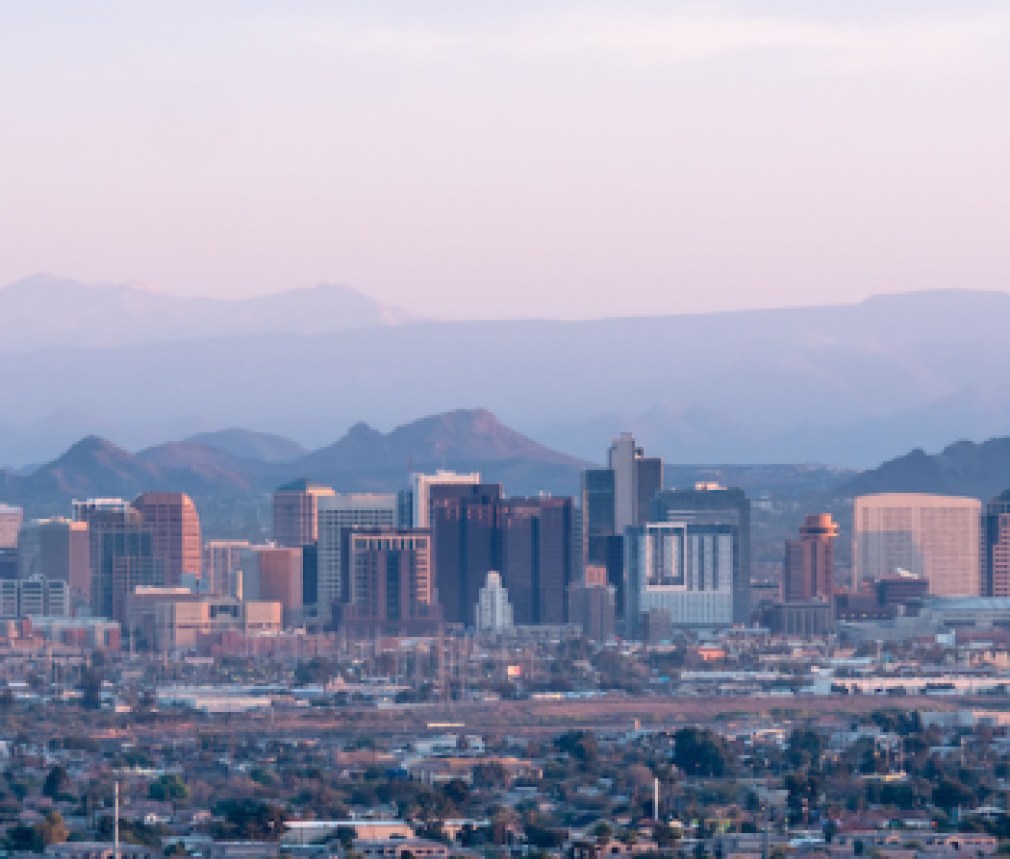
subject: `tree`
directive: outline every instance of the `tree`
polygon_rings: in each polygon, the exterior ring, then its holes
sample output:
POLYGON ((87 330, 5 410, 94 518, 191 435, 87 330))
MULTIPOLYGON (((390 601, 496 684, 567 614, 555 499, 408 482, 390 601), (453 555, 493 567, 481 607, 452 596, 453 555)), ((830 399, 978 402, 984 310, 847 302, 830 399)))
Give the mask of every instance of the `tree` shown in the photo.
POLYGON ((49 771, 43 784, 42 791, 43 795, 55 801, 68 794, 70 786, 70 780, 64 768, 59 765, 54 765, 49 771))
POLYGON ((189 794, 188 788, 180 776, 176 774, 165 774, 160 776, 149 785, 148 794, 151 799, 164 802, 176 802, 186 799, 189 794))
POLYGON ((675 733, 674 761, 678 767, 688 774, 705 777, 722 777, 729 771, 731 762, 724 740, 708 729, 692 727, 683 727, 675 733))
POLYGON ((82 670, 80 690, 82 695, 81 702, 82 706, 86 709, 95 710, 101 709, 102 701, 101 695, 102 691, 102 679, 100 674, 95 668, 86 668, 82 670))
POLYGON ((54 810, 49 812, 46 816, 45 820, 36 825, 35 829, 44 846, 63 843, 69 838, 69 831, 60 813, 54 810))

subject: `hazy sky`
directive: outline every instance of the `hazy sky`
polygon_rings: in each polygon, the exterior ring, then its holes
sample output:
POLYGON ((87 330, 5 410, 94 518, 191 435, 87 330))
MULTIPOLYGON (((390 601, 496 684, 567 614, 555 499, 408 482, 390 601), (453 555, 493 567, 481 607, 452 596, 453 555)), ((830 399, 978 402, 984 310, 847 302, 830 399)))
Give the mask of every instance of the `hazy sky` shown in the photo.
POLYGON ((630 314, 846 301, 877 292, 933 287, 1010 288, 1010 4, 1003 2, 634 2, 425 2, 257 0, 5 0, 0 7, 0 284, 41 269, 86 280, 139 281, 167 292, 237 296, 326 281, 346 283, 387 302, 444 317, 630 314))

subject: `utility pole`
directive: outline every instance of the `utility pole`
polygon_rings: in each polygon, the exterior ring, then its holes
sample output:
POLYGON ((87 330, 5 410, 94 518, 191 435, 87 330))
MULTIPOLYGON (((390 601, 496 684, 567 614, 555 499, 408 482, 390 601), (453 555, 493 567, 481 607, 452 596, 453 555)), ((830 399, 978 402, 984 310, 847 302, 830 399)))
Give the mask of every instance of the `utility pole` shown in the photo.
POLYGON ((119 845, 120 841, 119 825, 119 799, 120 789, 118 779, 114 784, 114 832, 113 855, 113 859, 120 859, 120 849, 119 845))

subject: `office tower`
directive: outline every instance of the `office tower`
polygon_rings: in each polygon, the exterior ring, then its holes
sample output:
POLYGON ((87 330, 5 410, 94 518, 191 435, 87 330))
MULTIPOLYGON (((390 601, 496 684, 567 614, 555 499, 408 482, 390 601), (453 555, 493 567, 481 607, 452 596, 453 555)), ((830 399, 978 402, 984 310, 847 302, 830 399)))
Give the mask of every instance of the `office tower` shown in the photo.
POLYGON ((982 526, 981 592, 982 596, 1003 597, 1010 597, 1010 489, 992 500, 987 504, 982 526))
POLYGON ((15 549, 18 545, 18 536, 23 520, 23 508, 0 503, 0 549, 15 549))
POLYGON ((205 586, 203 590, 209 595, 220 596, 235 596, 231 591, 231 584, 237 571, 242 568, 242 552, 250 547, 250 542, 243 540, 211 540, 204 544, 203 578, 205 586))
POLYGON ((431 490, 432 486, 473 485, 480 485, 480 473, 459 474, 451 471, 437 470, 434 474, 412 473, 410 483, 410 499, 412 508, 410 526, 414 528, 429 528, 431 524, 430 510, 431 498, 431 490))
POLYGON ((90 556, 92 575, 92 610, 95 615, 112 619, 121 623, 125 622, 127 597, 139 586, 162 586, 165 580, 165 555, 155 555, 153 530, 145 524, 142 513, 124 500, 104 498, 73 502, 74 519, 88 524, 90 556))
POLYGON ((318 541, 316 617, 325 623, 334 617, 334 606, 346 601, 348 572, 343 555, 348 533, 353 529, 374 528, 393 528, 397 525, 398 503, 396 494, 373 494, 367 493, 335 494, 318 497, 318 541))
POLYGON ((854 504, 853 559, 855 582, 888 577, 901 570, 926 578, 932 595, 949 596, 979 595, 980 590, 980 544, 981 502, 976 499, 937 495, 896 493, 856 497, 854 504))
MULTIPOLYGON (((732 591, 732 623, 744 624, 749 621, 750 607, 751 542, 750 503, 743 490, 710 483, 699 483, 692 489, 659 491, 652 502, 652 521, 678 523, 690 526, 710 526, 720 538, 727 533, 732 537, 732 573, 730 586, 732 591)), ((725 551, 720 550, 720 560, 727 556, 725 551)), ((725 584, 720 573, 720 588, 725 584)))
POLYGON ((430 533, 426 530, 389 528, 351 530, 346 533, 347 565, 349 570, 347 599, 339 611, 341 627, 361 632, 401 635, 431 633, 442 619, 435 597, 430 533))
POLYGON ((194 503, 187 494, 176 492, 149 492, 138 496, 132 505, 142 515, 144 524, 151 529, 155 557, 161 559, 163 580, 159 583, 170 588, 182 584, 185 578, 200 579, 202 572, 202 548, 200 522, 194 503))
POLYGON ((489 571, 501 569, 500 534, 498 524, 502 489, 500 484, 477 484, 473 485, 435 485, 430 488, 430 517, 438 599, 446 622, 466 624, 472 623, 479 590, 489 571))
POLYGON ((606 566, 588 565, 584 571, 582 581, 574 583, 569 587, 569 621, 581 627, 585 636, 594 642, 603 643, 614 638, 616 634, 616 589, 608 583, 608 574, 606 566))
POLYGON ((726 522, 681 521, 650 522, 626 529, 625 540, 627 580, 628 631, 631 636, 641 636, 643 617, 663 612, 673 626, 708 627, 729 626, 734 622, 735 573, 737 566, 738 527, 726 522))
POLYGON ((501 575, 495 571, 489 571, 484 584, 479 590, 477 602, 475 608, 475 629, 479 632, 487 632, 498 633, 512 628, 514 624, 514 616, 513 607, 510 602, 508 590, 503 586, 501 575))
POLYGON ((90 605, 92 576, 88 526, 86 522, 73 521, 63 518, 31 520, 23 525, 19 537, 19 579, 27 579, 42 576, 50 580, 62 581, 68 583, 72 605, 90 605))
POLYGON ((662 487, 662 459, 645 457, 643 449, 638 447, 631 433, 623 433, 614 440, 608 453, 608 466, 614 475, 614 533, 623 534, 628 526, 640 524, 648 515, 653 497, 662 487))
POLYGON ((608 583, 614 587, 618 616, 623 617, 625 613, 623 536, 626 526, 644 524, 650 517, 652 500, 662 487, 663 467, 661 459, 646 457, 631 435, 626 432, 614 440, 608 452, 608 467, 600 469, 590 469, 583 472, 581 482, 581 517, 582 547, 581 566, 592 565, 606 567, 608 576, 608 583))
POLYGON ((566 608, 568 587, 573 580, 572 543, 573 506, 570 498, 544 496, 531 498, 511 498, 501 502, 498 517, 501 577, 509 594, 516 624, 561 624, 567 620, 566 608))
POLYGON ((320 499, 334 496, 334 489, 302 479, 281 486, 273 493, 273 539, 279 546, 298 548, 316 542, 318 538, 318 504, 320 499))
POLYGON ((267 545, 263 546, 249 546, 241 551, 241 563, 243 590, 242 600, 277 602, 281 603, 284 626, 293 626, 301 622, 303 605, 302 574, 302 549, 267 545))
POLYGON ((783 597, 786 602, 794 602, 814 600, 830 600, 835 593, 834 574, 834 542, 838 535, 838 526, 829 514, 807 515, 799 531, 799 539, 786 541, 785 559, 783 577, 783 597))

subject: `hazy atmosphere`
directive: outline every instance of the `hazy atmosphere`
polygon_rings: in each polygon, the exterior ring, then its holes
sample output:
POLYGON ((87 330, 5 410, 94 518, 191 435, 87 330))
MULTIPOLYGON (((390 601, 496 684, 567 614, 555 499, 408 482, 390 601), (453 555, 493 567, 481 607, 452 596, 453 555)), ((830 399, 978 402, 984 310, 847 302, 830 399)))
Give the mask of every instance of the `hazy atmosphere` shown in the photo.
POLYGON ((0 8, 0 118, 3 130, 0 284, 40 270, 88 281, 135 282, 172 294, 239 297, 334 281, 416 314, 441 318, 588 317, 844 302, 877 293, 941 287, 1003 289, 1010 245, 1010 126, 1005 83, 1010 75, 1010 11, 1004 3, 672 3, 511 2, 506 4, 274 2, 28 2, 0 8))

